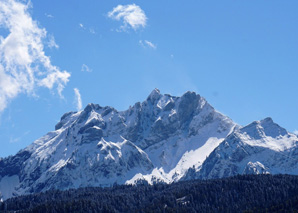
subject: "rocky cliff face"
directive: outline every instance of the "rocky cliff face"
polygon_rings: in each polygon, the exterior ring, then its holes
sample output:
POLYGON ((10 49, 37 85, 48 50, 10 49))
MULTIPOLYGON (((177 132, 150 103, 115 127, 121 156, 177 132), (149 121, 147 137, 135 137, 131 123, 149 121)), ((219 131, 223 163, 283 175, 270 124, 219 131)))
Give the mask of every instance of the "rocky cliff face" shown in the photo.
POLYGON ((189 91, 180 97, 160 94, 159 90, 155 89, 144 102, 136 104, 125 111, 118 111, 111 107, 102 107, 96 104, 88 104, 84 110, 79 112, 70 112, 63 115, 60 122, 55 126, 55 131, 50 132, 14 156, 0 159, 0 191, 5 199, 13 196, 43 191, 50 189, 65 189, 89 186, 109 186, 115 184, 132 184, 145 181, 151 184, 160 181, 168 183, 182 179, 223 177, 240 173, 279 173, 297 173, 295 157, 297 156, 297 136, 290 134, 269 119, 254 123, 242 128, 227 117, 216 111, 199 95, 189 91), (268 156, 266 161, 261 157, 268 156))

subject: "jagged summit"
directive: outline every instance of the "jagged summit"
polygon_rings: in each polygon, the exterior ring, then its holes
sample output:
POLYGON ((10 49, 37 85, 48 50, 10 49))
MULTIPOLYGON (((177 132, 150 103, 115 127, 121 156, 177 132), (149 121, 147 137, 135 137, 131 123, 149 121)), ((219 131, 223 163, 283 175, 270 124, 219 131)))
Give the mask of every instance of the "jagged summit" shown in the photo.
POLYGON ((255 122, 245 127, 241 127, 234 123, 231 119, 217 111, 201 96, 193 92, 187 92, 180 97, 161 94, 158 89, 154 89, 145 101, 136 103, 124 111, 119 111, 109 106, 104 107, 91 103, 86 106, 83 111, 65 113, 55 127, 55 131, 50 132, 13 156, 0 160, 0 191, 5 199, 13 196, 44 191, 50 189, 64 189, 92 186, 109 186, 115 184, 133 184, 146 181, 150 184, 161 182, 168 183, 191 177, 198 178, 207 178, 227 176, 239 173, 266 172, 275 173, 279 171, 286 173, 286 167, 289 174, 298 174, 297 167, 293 160, 283 160, 281 156, 293 159, 298 156, 297 145, 298 138, 276 124, 269 118, 255 122), (275 164, 268 159, 273 158, 285 163, 275 164), (262 150, 270 150, 263 154, 262 150), (275 158, 271 155, 280 156, 275 158))
POLYGON ((250 137, 257 139, 259 139, 265 136, 269 136, 274 138, 278 136, 283 136, 287 134, 288 133, 285 129, 281 127, 277 124, 273 122, 272 118, 268 117, 262 120, 253 122, 240 130, 242 130, 242 132, 246 132, 250 137))
POLYGON ((156 88, 150 93, 150 94, 147 99, 147 101, 151 101, 153 103, 161 97, 160 90, 156 88))

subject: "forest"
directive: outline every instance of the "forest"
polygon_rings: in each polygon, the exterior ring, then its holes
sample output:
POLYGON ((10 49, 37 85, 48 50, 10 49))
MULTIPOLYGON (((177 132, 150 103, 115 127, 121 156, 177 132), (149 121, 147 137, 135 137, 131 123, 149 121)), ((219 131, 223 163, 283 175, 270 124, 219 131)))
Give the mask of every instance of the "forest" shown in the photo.
POLYGON ((107 188, 91 187, 87 188, 71 189, 66 191, 52 190, 45 192, 11 198, 0 203, 0 212, 40 212, 44 213, 49 212, 298 212, 298 176, 288 175, 239 175, 237 176, 221 179, 205 180, 196 180, 186 181, 169 184, 160 183, 153 185, 144 184, 134 185, 115 185, 107 188))

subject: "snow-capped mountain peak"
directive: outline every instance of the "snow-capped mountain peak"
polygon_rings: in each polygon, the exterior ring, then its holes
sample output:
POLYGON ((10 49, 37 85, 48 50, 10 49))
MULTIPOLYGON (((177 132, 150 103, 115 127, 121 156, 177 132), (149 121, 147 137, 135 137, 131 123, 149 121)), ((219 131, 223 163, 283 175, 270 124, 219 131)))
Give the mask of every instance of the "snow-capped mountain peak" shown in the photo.
POLYGON ((283 136, 287 134, 287 131, 283 128, 281 127, 277 124, 273 122, 272 118, 268 117, 260 121, 256 121, 245 127, 241 129, 243 133, 244 132, 245 132, 251 137, 257 139, 267 136, 274 138, 275 138, 278 136, 283 136))
POLYGON ((297 135, 288 132, 277 124, 270 118, 266 118, 260 121, 255 121, 248 125, 239 129, 235 128, 233 132, 214 150, 204 162, 198 172, 190 168, 183 179, 202 178, 218 178, 230 176, 238 174, 265 174, 269 173, 276 174, 280 173, 285 174, 298 174, 298 139, 297 135))
POLYGON ((157 100, 161 98, 162 95, 160 94, 160 90, 156 88, 150 93, 150 94, 147 99, 147 101, 149 101, 154 104, 157 100))
POLYGON ((161 94, 158 89, 154 89, 145 101, 136 103, 126 111, 119 111, 109 106, 103 107, 97 104, 88 104, 82 111, 65 113, 55 127, 55 131, 50 132, 13 156, 0 160, 0 191, 5 199, 13 196, 43 191, 56 188, 62 189, 75 188, 86 186, 109 186, 115 183, 122 184, 128 183, 133 184, 145 181, 151 184, 161 181, 168 183, 182 179, 222 177, 242 173, 297 173, 297 135, 291 134, 276 124, 269 118, 254 122, 247 126, 241 127, 234 123, 231 119, 215 110, 204 98, 193 92, 187 92, 180 97, 161 94))

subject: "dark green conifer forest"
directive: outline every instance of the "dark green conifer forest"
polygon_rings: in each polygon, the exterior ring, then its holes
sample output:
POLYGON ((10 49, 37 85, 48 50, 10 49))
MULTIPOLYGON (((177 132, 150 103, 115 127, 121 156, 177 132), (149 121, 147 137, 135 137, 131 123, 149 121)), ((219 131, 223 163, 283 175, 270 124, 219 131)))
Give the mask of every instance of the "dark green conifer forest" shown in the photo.
POLYGON ((12 198, 7 200, 0 204, 0 210, 3 212, 51 212, 298 212, 298 176, 284 175, 240 175, 229 178, 210 180, 197 180, 187 181, 170 184, 157 184, 152 186, 144 184, 135 186, 129 185, 118 185, 108 188, 87 188, 73 189, 66 191, 53 190, 42 193, 12 198))

